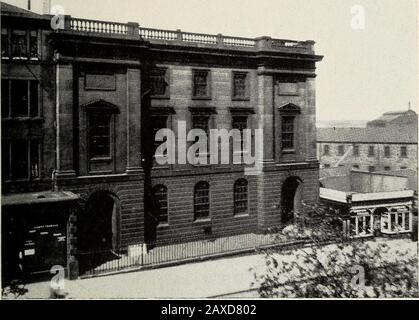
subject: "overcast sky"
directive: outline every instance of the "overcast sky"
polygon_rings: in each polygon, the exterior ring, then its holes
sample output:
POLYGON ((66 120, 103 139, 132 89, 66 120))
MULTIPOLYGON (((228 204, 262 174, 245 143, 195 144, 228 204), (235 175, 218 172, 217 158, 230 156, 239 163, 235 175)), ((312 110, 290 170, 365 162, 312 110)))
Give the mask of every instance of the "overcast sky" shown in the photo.
MULTIPOLYGON (((252 37, 267 35, 278 38, 316 41, 316 53, 325 56, 324 61, 318 64, 317 93, 317 114, 319 120, 366 120, 374 118, 387 111, 407 109, 408 102, 412 101, 412 109, 417 109, 417 51, 416 18, 416 0, 242 0, 55 0, 51 3, 63 6, 66 13, 76 17, 123 22, 138 22, 141 26, 168 29, 181 29, 186 31, 252 37), (365 29, 354 31, 351 27, 352 14, 351 9, 355 4, 365 7, 365 29)), ((5 2, 23 7, 27 7, 27 0, 6 0, 5 2)), ((32 9, 41 13, 42 0, 32 0, 32 9)))

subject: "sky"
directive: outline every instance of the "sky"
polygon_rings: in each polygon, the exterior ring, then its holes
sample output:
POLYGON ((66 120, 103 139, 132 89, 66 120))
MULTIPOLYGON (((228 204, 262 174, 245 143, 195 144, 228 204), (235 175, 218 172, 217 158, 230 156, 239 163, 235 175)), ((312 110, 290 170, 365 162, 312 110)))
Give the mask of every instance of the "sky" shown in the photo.
MULTIPOLYGON (((256 37, 266 35, 275 38, 316 41, 316 54, 324 55, 324 60, 317 65, 317 120, 367 120, 375 118, 388 111, 397 110, 407 110, 410 101, 413 110, 417 110, 417 7, 416 0, 176 0, 51 0, 52 5, 61 5, 67 14, 81 18, 122 22, 138 22, 141 26, 174 30, 178 29, 193 32, 249 37, 256 37), (355 22, 356 26, 362 26, 360 11, 350 11, 355 6, 361 6, 364 11, 363 29, 353 28, 355 22)), ((6 0, 5 2, 26 8, 28 0, 6 0)), ((32 11, 41 12, 42 0, 32 0, 32 11)))

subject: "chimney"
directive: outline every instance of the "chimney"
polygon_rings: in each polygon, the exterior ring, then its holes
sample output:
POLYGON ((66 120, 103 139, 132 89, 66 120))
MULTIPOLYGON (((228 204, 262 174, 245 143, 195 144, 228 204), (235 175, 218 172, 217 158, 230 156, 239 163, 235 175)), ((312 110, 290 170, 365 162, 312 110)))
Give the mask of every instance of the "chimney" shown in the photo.
POLYGON ((408 109, 410 112, 411 108, 411 103, 409 100, 408 105, 408 109))
POLYGON ((28 0, 27 5, 28 8, 27 8, 29 12, 31 9, 31 0, 28 0))
POLYGON ((42 13, 45 14, 51 14, 51 0, 43 0, 43 9, 42 13))

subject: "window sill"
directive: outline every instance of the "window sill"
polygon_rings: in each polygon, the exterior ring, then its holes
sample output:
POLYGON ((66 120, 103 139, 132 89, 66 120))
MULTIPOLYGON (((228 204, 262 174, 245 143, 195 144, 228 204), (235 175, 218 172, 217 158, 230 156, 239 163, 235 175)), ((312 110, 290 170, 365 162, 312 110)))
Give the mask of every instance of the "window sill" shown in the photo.
POLYGON ((165 228, 169 228, 170 227, 169 223, 159 223, 157 226, 157 228, 161 228, 161 229, 165 228))
POLYGON ((250 217, 250 214, 248 213, 244 214, 240 214, 234 215, 234 218, 240 219, 241 218, 246 218, 250 217))
POLYGON ((194 224, 204 223, 208 223, 211 222, 211 218, 200 218, 195 220, 194 219, 194 224))
POLYGON ((90 162, 94 163, 107 162, 111 162, 113 159, 110 157, 96 157, 98 158, 94 158, 90 159, 90 162))
POLYGON ((282 154, 295 154, 296 152, 296 150, 294 149, 283 149, 282 152, 282 154))

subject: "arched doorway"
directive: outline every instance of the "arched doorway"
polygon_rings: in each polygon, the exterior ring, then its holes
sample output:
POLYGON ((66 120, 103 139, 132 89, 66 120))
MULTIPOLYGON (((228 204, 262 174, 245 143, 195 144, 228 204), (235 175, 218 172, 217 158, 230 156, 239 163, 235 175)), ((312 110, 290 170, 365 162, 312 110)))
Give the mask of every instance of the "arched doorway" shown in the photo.
POLYGON ((85 208, 79 217, 77 222, 78 228, 78 253, 80 273, 83 274, 109 261, 119 259, 118 252, 119 254, 119 199, 114 195, 106 191, 98 191, 91 195, 86 204, 85 208))
POLYGON ((298 177, 288 177, 284 182, 282 186, 281 195, 281 219, 282 223, 287 223, 291 222, 294 218, 295 214, 302 211, 302 185, 303 187, 302 180, 298 177))
POLYGON ((119 235, 118 231, 119 217, 119 201, 117 197, 110 193, 105 191, 99 191, 91 195, 86 204, 84 212, 79 219, 79 248, 83 251, 89 251, 108 250, 117 251, 119 248, 119 235))

